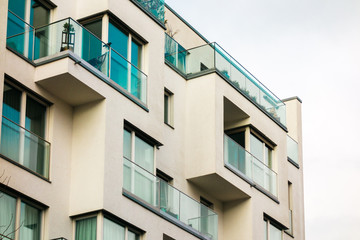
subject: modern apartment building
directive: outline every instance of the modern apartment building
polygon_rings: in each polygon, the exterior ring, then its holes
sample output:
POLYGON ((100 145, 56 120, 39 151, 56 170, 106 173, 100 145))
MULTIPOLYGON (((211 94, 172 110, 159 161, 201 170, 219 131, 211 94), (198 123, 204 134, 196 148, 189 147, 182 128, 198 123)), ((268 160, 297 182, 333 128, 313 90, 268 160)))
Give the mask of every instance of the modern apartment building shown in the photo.
POLYGON ((0 110, 2 112, 0 150, 0 240, 43 240, 56 239, 79 240, 240 240, 257 240, 304 239, 303 174, 301 100, 297 97, 281 100, 216 43, 210 42, 161 0, 0 0, 0 110))

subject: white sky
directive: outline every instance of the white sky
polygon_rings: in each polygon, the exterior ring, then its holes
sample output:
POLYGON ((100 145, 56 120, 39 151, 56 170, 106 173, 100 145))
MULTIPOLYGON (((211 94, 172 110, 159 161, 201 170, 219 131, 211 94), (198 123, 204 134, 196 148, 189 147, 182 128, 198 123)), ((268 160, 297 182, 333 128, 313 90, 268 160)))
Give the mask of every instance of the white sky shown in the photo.
POLYGON ((303 101, 303 134, 304 150, 305 202, 306 240, 360 240, 360 138, 356 135, 360 134, 360 0, 211 0, 165 0, 169 5, 210 41, 216 41, 281 99, 298 95, 303 101))

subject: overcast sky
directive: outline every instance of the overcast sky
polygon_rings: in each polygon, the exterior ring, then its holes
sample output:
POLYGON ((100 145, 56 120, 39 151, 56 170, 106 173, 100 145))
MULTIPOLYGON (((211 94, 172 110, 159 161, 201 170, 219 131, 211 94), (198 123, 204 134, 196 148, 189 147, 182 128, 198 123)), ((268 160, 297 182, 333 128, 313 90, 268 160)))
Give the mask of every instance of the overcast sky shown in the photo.
POLYGON ((205 0, 165 0, 168 4, 211 42, 216 41, 281 99, 298 95, 303 101, 303 134, 304 150, 306 240, 360 240, 360 144, 360 125, 360 0, 205 0))

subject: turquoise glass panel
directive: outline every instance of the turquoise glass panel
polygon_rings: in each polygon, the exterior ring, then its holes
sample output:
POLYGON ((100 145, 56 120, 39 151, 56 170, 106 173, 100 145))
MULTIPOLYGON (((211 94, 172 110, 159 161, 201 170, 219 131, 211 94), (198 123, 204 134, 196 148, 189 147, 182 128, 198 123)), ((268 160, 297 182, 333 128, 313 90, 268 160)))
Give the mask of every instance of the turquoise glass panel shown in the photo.
POLYGON ((126 59, 128 59, 128 35, 126 34, 110 22, 109 25, 109 33, 108 40, 111 44, 111 46, 114 50, 120 54, 126 59))
POLYGON ((129 65, 130 65, 123 57, 118 54, 112 49, 111 50, 111 71, 110 78, 116 83, 125 89, 128 90, 129 84, 128 85, 129 73, 129 65))
POLYGON ((101 39, 102 25, 102 21, 100 20, 98 21, 92 22, 84 25, 85 28, 82 32, 82 58, 87 61, 96 61, 91 59, 97 59, 102 53, 102 42, 98 39, 101 39))

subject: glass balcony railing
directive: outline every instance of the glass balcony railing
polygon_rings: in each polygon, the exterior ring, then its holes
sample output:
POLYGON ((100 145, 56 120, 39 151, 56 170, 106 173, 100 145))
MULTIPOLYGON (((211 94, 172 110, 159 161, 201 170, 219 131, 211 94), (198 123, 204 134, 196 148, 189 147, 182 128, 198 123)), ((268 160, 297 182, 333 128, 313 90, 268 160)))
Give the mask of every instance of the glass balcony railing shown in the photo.
POLYGON ((286 125, 286 105, 278 98, 231 56, 216 43, 212 43, 194 48, 186 50, 172 38, 169 35, 165 34, 165 60, 179 71, 187 76, 196 76, 207 72, 210 70, 216 71, 221 75, 236 88, 250 99, 252 102, 265 111, 275 120, 285 127, 286 125))
POLYGON ((298 143, 289 136, 287 136, 287 154, 288 158, 292 160, 294 162, 298 164, 299 163, 298 158, 298 143))
POLYGON ((165 1, 163 0, 131 0, 135 2, 136 2, 144 9, 152 15, 162 23, 164 23, 165 17, 165 1))
POLYGON ((235 171, 245 176, 256 184, 260 186, 272 194, 272 195, 277 196, 277 173, 276 173, 261 161, 248 152, 241 146, 236 142, 226 135, 224 135, 224 160, 225 164, 235 171))
POLYGON ((132 194, 149 206, 185 224, 211 239, 217 239, 217 232, 218 218, 217 214, 207 207, 196 201, 180 191, 136 164, 124 158, 123 181, 123 188, 128 192, 132 194))
POLYGON ((7 35, 7 47, 11 49, 32 61, 45 57, 49 57, 66 50, 70 50, 85 61, 94 68, 110 79, 145 104, 147 103, 147 76, 140 70, 115 50, 103 42, 93 34, 77 22, 70 18, 62 20, 34 29, 10 11, 9 11, 7 35))
POLYGON ((14 122, 7 118, 3 116, 2 119, 1 133, 0 154, 7 158, 16 162, 45 178, 49 178, 49 165, 50 147, 50 143, 35 134, 20 126, 14 122))

